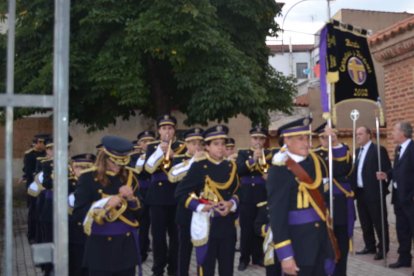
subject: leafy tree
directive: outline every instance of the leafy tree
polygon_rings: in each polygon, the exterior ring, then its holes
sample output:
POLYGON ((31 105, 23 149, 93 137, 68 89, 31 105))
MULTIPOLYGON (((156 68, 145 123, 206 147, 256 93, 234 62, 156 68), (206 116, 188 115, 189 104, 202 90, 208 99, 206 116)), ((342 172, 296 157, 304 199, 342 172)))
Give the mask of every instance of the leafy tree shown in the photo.
MULTIPOLYGON (((294 87, 293 80, 282 76, 268 64, 269 50, 264 42, 267 35, 275 36, 278 28, 273 19, 281 10, 274 0, 168 0, 74 0, 71 5, 70 64, 70 118, 88 126, 92 129, 105 127, 119 116, 126 119, 138 112, 151 117, 174 110, 180 110, 187 115, 186 124, 204 123, 210 120, 224 121, 241 113, 247 116, 255 123, 268 124, 268 110, 290 111, 294 87)), ((16 79, 15 90, 22 93, 51 94, 53 66, 53 36, 54 10, 53 1, 39 0, 19 0, 16 33, 16 79)), ((32 113, 35 109, 18 110, 16 117, 32 113)), ((1 48, 5 47, 6 36, 2 36, 1 48)))

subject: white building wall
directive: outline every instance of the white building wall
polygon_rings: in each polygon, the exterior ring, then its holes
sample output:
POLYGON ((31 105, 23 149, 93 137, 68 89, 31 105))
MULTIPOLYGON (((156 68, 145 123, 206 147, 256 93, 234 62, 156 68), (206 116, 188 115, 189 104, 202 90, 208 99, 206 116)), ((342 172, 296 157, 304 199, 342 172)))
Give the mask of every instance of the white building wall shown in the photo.
POLYGON ((278 71, 284 74, 282 75, 288 76, 292 75, 297 77, 296 72, 296 63, 307 63, 309 68, 311 69, 310 65, 311 63, 311 57, 310 52, 285 52, 283 53, 276 53, 272 56, 269 57, 269 61, 270 65, 278 71))

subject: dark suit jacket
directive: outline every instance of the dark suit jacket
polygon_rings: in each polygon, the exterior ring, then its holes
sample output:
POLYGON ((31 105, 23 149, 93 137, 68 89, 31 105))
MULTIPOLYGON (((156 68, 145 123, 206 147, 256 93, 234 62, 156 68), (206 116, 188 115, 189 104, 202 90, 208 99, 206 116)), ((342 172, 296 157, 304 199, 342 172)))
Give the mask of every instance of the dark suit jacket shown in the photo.
POLYGON ((398 197, 398 203, 404 205, 409 204, 413 204, 414 190, 414 144, 412 140, 411 140, 404 152, 402 156, 398 160, 394 160, 394 164, 393 168, 388 171, 388 178, 391 179, 397 183, 397 189, 393 188, 392 203, 396 203, 398 197))
MULTIPOLYGON (((376 177, 376 172, 379 171, 378 162, 377 145, 372 142, 365 157, 364 162, 362 169, 362 177, 364 188, 364 200, 375 202, 379 202, 380 196, 379 182, 376 177)), ((380 151, 382 171, 388 172, 391 168, 391 163, 387 152, 384 147, 380 146, 380 151)), ((362 195, 358 194, 357 177, 358 164, 355 162, 353 173, 351 178, 353 187, 356 192, 356 199, 360 199, 362 195)), ((385 196, 389 193, 388 188, 389 182, 383 181, 383 195, 385 196)), ((358 157, 360 149, 355 152, 358 157)))

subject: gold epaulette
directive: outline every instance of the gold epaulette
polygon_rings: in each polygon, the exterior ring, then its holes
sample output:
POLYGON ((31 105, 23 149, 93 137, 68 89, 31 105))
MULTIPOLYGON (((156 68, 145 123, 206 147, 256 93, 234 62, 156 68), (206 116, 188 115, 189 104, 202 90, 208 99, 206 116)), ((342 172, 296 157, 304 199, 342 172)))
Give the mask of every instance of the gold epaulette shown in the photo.
POLYGON ((268 149, 273 151, 274 150, 279 150, 282 148, 280 147, 272 147, 270 148, 268 149))
POLYGON ((32 152, 33 151, 35 150, 32 148, 31 148, 27 150, 26 149, 25 154, 28 154, 32 152))
POLYGON ((197 162, 207 159, 207 155, 205 154, 202 155, 193 159, 195 160, 193 161, 197 162))
POLYGON ((53 158, 46 158, 48 157, 44 158, 45 159, 39 161, 42 163, 53 161, 53 158))
POLYGON ((148 145, 155 144, 155 143, 159 143, 161 141, 159 140, 156 140, 152 141, 146 144, 148 145))
POLYGON ((48 158, 44 156, 39 156, 41 157, 37 157, 36 160, 41 161, 47 159, 48 159, 48 158))
POLYGON ((173 159, 174 158, 181 158, 187 156, 184 154, 177 154, 179 155, 174 155, 173 159))
POLYGON ((97 169, 97 167, 93 165, 92 167, 91 165, 91 167, 80 171, 80 173, 81 175, 88 172, 96 171, 97 169))
POLYGON ((266 201, 262 201, 264 202, 260 202, 255 206, 259 207, 262 207, 268 204, 268 202, 266 201))

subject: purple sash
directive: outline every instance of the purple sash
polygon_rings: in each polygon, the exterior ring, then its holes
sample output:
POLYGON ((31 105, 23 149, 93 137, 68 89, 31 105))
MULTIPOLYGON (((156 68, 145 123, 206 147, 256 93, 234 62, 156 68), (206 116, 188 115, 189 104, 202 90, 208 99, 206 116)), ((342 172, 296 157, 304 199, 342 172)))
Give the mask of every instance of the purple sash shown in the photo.
POLYGON ((321 221, 321 219, 314 209, 312 208, 307 208, 309 209, 299 210, 289 211, 288 217, 288 221, 289 225, 297 225, 309 223, 314 222, 321 221))
POLYGON ((241 177, 241 184, 245 185, 248 184, 265 184, 265 181, 263 177, 259 175, 255 176, 245 176, 241 177))

